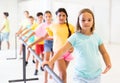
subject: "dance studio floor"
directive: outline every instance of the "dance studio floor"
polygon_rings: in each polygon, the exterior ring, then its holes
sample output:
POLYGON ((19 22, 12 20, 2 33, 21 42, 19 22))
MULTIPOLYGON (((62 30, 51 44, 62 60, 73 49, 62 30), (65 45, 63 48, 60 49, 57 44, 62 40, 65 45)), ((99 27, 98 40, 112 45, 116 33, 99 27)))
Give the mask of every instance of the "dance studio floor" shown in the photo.
MULTIPOLYGON (((4 49, 0 50, 0 83, 9 83, 8 81, 10 80, 23 79, 23 67, 22 58, 21 60, 18 56, 20 55, 17 54, 17 59, 13 59, 7 60, 10 58, 14 58, 15 56, 15 50, 13 49, 7 50, 4 49)), ((119 67, 120 63, 120 44, 105 44, 105 46, 107 50, 110 55, 112 63, 112 68, 107 74, 103 75, 102 76, 101 80, 102 82, 100 83, 120 83, 120 65, 119 67)), ((34 74, 35 64, 32 63, 32 59, 31 58, 33 57, 30 57, 29 62, 26 68, 26 77, 27 79, 32 78, 39 78, 39 80, 33 81, 27 81, 26 83, 42 83, 43 81, 43 72, 39 70, 39 72, 37 76, 34 76, 34 74)), ((73 83, 72 78, 72 71, 71 73, 72 69, 73 61, 72 61, 69 66, 67 70, 68 74, 68 79, 67 77, 68 83, 73 83)), ((53 81, 55 80, 53 80, 49 79, 49 83, 57 83, 53 81)), ((103 70, 105 66, 104 64, 102 60, 103 68, 103 70)), ((25 82, 18 82, 20 83, 24 83, 25 82)), ((54 70, 57 72, 57 69, 54 70)), ((17 82, 13 82, 16 83, 17 83, 17 82)))

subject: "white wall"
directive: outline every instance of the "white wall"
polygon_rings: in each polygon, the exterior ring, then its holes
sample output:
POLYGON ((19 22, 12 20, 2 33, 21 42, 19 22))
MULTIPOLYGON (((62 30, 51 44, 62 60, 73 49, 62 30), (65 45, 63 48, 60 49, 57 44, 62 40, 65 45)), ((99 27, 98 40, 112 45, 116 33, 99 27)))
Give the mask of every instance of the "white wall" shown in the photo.
MULTIPOLYGON (((17 19, 17 13, 18 15, 17 10, 17 0, 7 1, 9 0, 0 0, 0 27, 1 29, 1 24, 3 20, 3 12, 9 12, 9 17, 8 18, 10 22, 10 27, 11 31, 10 36, 10 40, 11 48, 14 48, 14 34, 16 30, 17 26, 17 22, 18 24, 17 19)), ((3 44, 3 47, 7 45, 3 44)))
POLYGON ((110 10, 112 10, 111 15, 111 41, 114 43, 120 43, 120 37, 119 39, 120 35, 120 20, 119 22, 120 16, 120 0, 112 0, 112 4, 110 5, 112 5, 112 9, 110 10))
POLYGON ((55 1, 57 0, 54 0, 52 4, 52 9, 54 13, 59 7, 63 7, 67 9, 69 18, 69 22, 76 26, 76 24, 78 13, 81 9, 86 8, 91 8, 89 9, 93 10, 94 14, 95 14, 96 26, 95 31, 103 38, 104 42, 109 42, 110 38, 109 37, 110 32, 109 31, 110 26, 109 28, 109 9, 110 11, 109 6, 109 0, 96 0, 92 1, 88 0, 69 0, 71 1, 66 0, 58 1, 60 0, 55 1))
POLYGON ((106 41, 107 43, 110 42, 110 35, 111 37, 110 32, 110 27, 111 29, 110 24, 110 6, 109 8, 110 4, 109 0, 96 0, 98 1, 95 0, 94 3, 94 10, 96 25, 96 29, 95 27, 97 34, 98 32, 103 39, 105 43, 106 41))

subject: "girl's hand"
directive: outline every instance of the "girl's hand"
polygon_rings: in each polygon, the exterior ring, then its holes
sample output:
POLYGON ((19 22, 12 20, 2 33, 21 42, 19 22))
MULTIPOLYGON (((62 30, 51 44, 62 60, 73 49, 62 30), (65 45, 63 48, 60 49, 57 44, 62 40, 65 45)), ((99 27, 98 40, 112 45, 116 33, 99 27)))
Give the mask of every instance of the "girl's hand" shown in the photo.
POLYGON ((15 36, 19 36, 19 34, 17 33, 15 33, 15 36))
POLYGON ((102 73, 102 74, 106 74, 111 68, 111 65, 107 65, 105 69, 102 73))
POLYGON ((27 49, 32 47, 32 44, 31 44, 29 45, 28 45, 27 49))
POLYGON ((22 36, 20 34, 19 39, 22 39, 22 36))
POLYGON ((74 50, 74 48, 72 47, 67 51, 70 53, 72 53, 74 50))
POLYGON ((27 38, 23 41, 26 42, 28 41, 28 38, 27 38))
POLYGON ((43 69, 45 65, 48 65, 50 67, 52 64, 48 61, 43 61, 42 66, 43 69))

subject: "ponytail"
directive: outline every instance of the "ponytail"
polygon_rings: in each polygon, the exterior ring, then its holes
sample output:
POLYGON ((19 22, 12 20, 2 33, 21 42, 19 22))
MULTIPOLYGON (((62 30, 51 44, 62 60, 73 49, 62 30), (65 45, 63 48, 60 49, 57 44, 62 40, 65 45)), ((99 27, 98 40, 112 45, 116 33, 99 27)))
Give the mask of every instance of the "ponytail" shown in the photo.
POLYGON ((71 35, 71 33, 68 22, 68 16, 67 12, 65 8, 59 8, 56 12, 56 16, 58 13, 59 12, 64 12, 65 13, 67 17, 66 20, 66 24, 68 28, 69 35, 67 36, 70 37, 71 35))
POLYGON ((71 33, 70 28, 68 23, 68 19, 66 19, 66 26, 67 24, 69 34, 68 35, 68 39, 71 35, 71 33))

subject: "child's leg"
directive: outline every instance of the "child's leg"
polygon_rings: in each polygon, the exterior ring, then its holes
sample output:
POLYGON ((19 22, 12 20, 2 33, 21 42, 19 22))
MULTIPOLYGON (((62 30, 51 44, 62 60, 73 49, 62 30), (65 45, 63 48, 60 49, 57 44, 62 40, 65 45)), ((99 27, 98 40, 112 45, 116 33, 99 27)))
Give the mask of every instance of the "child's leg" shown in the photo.
MULTIPOLYGON (((32 62, 35 63, 35 58, 36 57, 32 56, 32 62)), ((35 52, 35 47, 33 49, 35 52)))
MULTIPOLYGON (((53 40, 45 40, 44 45, 44 49, 45 55, 44 59, 45 57, 44 61, 49 61, 50 56, 52 51, 53 44, 53 40)), ((48 74, 45 70, 44 77, 44 83, 47 83, 48 79, 48 74)))
MULTIPOLYGON (((50 56, 50 52, 45 52, 44 61, 49 61, 50 56)), ((47 83, 48 79, 46 78, 48 78, 48 74, 46 70, 44 73, 44 83, 47 83)))
MULTIPOLYGON (((52 50, 50 58, 52 58, 54 54, 54 52, 52 50)), ((54 65, 55 64, 51 65, 51 69, 53 70, 54 69, 54 65)), ((51 74, 49 78, 52 79, 52 78, 51 74)))
POLYGON ((62 79, 64 83, 67 83, 67 70, 66 72, 67 68, 67 67, 69 63, 67 61, 67 65, 66 62, 64 59, 60 59, 58 60, 57 61, 57 65, 59 73, 60 78, 62 79))
MULTIPOLYGON (((44 49, 44 45, 38 44, 35 45, 35 50, 36 54, 42 58, 43 61, 44 58, 44 54, 43 53, 44 49)), ((35 72, 34 75, 37 75, 38 73, 38 68, 39 62, 40 61, 36 60, 35 72)))
POLYGON ((28 50, 26 61, 26 66, 28 63, 28 62, 30 55, 30 51, 28 50))
POLYGON ((8 40, 7 43, 7 49, 10 49, 10 44, 8 40))
POLYGON ((35 66, 35 71, 34 75, 38 75, 38 67, 39 63, 37 59, 36 61, 35 66))
POLYGON ((22 53, 22 45, 24 44, 20 44, 20 49, 19 54, 21 57, 22 53))
POLYGON ((10 49, 10 45, 9 38, 9 33, 6 33, 6 37, 7 49, 10 49))
MULTIPOLYGON (((35 67, 35 71, 34 75, 38 75, 38 70, 39 62, 40 61, 36 60, 35 67)), ((42 61, 44 58, 44 54, 39 55, 42 57, 42 61)))
POLYGON ((32 62, 35 63, 35 57, 33 55, 33 59, 32 62))
MULTIPOLYGON (((35 46, 35 52, 39 57, 40 53, 40 47, 37 43, 35 46)), ((37 75, 38 73, 38 60, 36 60, 35 67, 35 71, 34 75, 37 75)))

